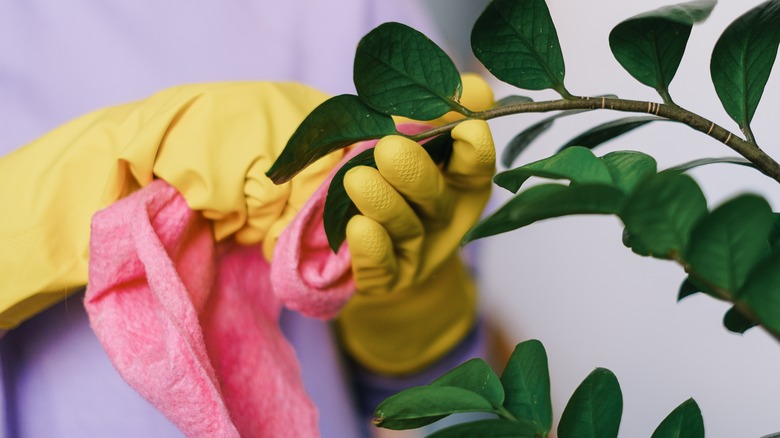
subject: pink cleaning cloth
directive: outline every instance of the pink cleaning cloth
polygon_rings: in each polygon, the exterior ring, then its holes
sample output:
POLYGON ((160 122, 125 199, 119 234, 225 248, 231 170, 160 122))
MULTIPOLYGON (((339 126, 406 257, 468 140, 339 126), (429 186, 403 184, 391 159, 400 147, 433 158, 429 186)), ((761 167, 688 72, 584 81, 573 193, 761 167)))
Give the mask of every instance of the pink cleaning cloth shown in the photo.
POLYGON ((182 196, 164 181, 159 180, 95 215, 92 226, 89 281, 85 301, 92 327, 123 378, 189 437, 236 437, 240 436, 299 437, 317 436, 317 411, 304 390, 295 353, 277 326, 281 303, 272 292, 268 265, 257 246, 242 247, 229 242, 214 245, 210 224, 198 214, 190 210, 182 196))
MULTIPOLYGON (((241 246, 229 241, 214 245, 210 223, 188 207, 184 198, 168 184, 160 179, 94 215, 90 245, 89 283, 84 301, 92 327, 121 376, 189 437, 318 437, 316 409, 304 390, 295 353, 280 331, 278 320, 282 304, 305 315, 325 319, 334 317, 354 292, 349 254, 345 244, 336 255, 329 249, 322 222, 325 197, 335 169, 278 239, 272 267, 264 259, 258 246, 241 246)), ((374 145, 375 141, 356 145, 343 160, 342 164, 360 152, 374 145)), ((420 132, 423 126, 406 127, 406 133, 420 132)))

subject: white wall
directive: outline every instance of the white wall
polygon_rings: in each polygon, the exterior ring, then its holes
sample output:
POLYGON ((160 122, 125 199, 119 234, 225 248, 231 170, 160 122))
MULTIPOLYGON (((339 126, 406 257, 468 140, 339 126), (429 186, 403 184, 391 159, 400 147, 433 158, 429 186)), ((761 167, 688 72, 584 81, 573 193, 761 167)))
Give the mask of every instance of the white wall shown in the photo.
MULTIPOLYGON (((724 330, 721 320, 729 306, 701 294, 676 303, 677 291, 685 273, 674 263, 639 257, 621 244, 622 227, 613 216, 577 216, 547 221, 482 242, 480 266, 485 308, 506 327, 513 343, 534 337, 544 342, 549 356, 556 422, 575 387, 595 367, 608 367, 618 376, 625 397, 621 437, 647 437, 671 410, 689 397, 695 397, 702 410, 708 437, 755 437, 780 431, 780 345, 757 328, 740 337, 724 330)), ((631 16, 672 2, 662 0, 624 1, 593 0, 585 2, 550 0, 549 4, 563 48, 567 68, 566 85, 572 93, 582 95, 613 93, 625 98, 660 101, 654 91, 634 81, 610 55, 607 36, 614 25, 631 16)), ((738 129, 720 105, 709 77, 709 55, 720 33, 731 21, 760 1, 725 1, 718 5, 708 21, 694 28, 682 66, 670 88, 674 101, 738 133, 738 129)), ((683 126, 660 123, 646 126, 596 151, 598 156, 611 150, 637 149, 655 156, 661 168, 700 157, 736 155, 723 145, 683 126)), ((710 207, 739 192, 758 191, 767 195, 776 211, 780 203, 779 186, 750 168, 718 164, 693 173, 704 188, 710 207)), ((557 147, 598 121, 621 116, 617 113, 600 112, 557 121, 556 127, 522 155, 516 164, 529 162, 552 154, 557 147)), ((759 142, 769 154, 780 156, 780 137, 775 124, 780 107, 780 71, 775 71, 752 125, 759 142)), ((508 117, 491 123, 500 149, 513 135, 543 115, 508 117)), ((528 93, 496 84, 498 97, 511 93, 531 95, 537 100, 557 97, 549 92, 528 93)), ((493 209, 508 198, 508 193, 496 187, 493 209)))

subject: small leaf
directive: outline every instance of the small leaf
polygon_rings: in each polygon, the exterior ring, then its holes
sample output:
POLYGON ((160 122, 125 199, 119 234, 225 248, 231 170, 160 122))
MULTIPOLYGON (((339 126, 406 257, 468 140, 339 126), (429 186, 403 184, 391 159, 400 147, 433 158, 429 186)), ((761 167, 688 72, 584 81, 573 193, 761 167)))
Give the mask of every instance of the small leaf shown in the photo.
POLYGON ((685 172, 694 168, 706 165, 724 163, 742 165, 755 168, 755 165, 746 159, 738 157, 723 157, 721 158, 706 158, 694 160, 672 167, 666 170, 668 172, 685 172))
POLYGON ((698 404, 691 398, 682 403, 669 414, 656 429, 651 438, 704 438, 705 435, 703 418, 698 404))
POLYGON ((499 406, 503 404, 505 395, 500 379, 488 364, 483 360, 478 358, 474 358, 454 368, 431 383, 430 386, 451 386, 469 390, 480 395, 492 403, 499 406))
POLYGON ((434 43, 423 34, 403 24, 391 22, 382 24, 364 36, 358 45, 354 63, 354 82, 358 95, 369 105, 383 113, 408 117, 415 120, 432 120, 452 110, 463 110, 458 103, 462 90, 460 75, 450 58, 434 43))
POLYGON ((607 185, 593 184, 570 186, 555 184, 544 184, 529 188, 512 199, 491 215, 474 226, 462 239, 461 245, 477 239, 517 229, 531 224, 539 220, 574 214, 614 214, 619 211, 623 203, 625 196, 619 189, 607 185))
POLYGON ((608 438, 617 437, 622 414, 623 401, 619 384, 613 373, 606 369, 598 368, 587 376, 585 380, 579 385, 568 402, 562 414, 558 428, 558 438, 608 438))
POLYGON ((751 328, 757 325, 755 322, 749 319, 739 312, 736 307, 733 307, 728 310, 724 316, 723 325, 730 331, 735 333, 742 334, 751 328))
POLYGON ((632 249, 640 255, 649 255, 659 258, 673 258, 687 248, 690 233, 693 227, 707 212, 706 201, 700 187, 687 175, 663 172, 646 178, 639 183, 626 201, 620 216, 626 227, 632 249))
MULTIPOLYGON (((543 133, 549 129, 555 120, 559 118, 577 114, 584 112, 593 111, 592 109, 577 109, 573 110, 565 110, 541 120, 522 131, 513 138, 504 149, 501 158, 501 162, 504 167, 510 167, 516 158, 534 141, 543 133)), ((609 94, 595 97, 617 98, 617 96, 609 94)))
POLYGON ((563 84, 565 71, 563 58, 555 27, 546 4, 544 0, 493 0, 477 20, 471 34, 471 43, 474 54, 492 74, 501 80, 517 87, 530 90, 554 89, 565 97, 570 97, 563 84))
POLYGON ((657 164, 654 158, 644 153, 633 151, 615 151, 607 154, 601 157, 602 162, 605 164, 611 176, 614 185, 619 188, 625 193, 630 193, 639 181, 657 172, 657 164))
POLYGON ((497 108, 519 104, 528 103, 533 102, 533 99, 529 97, 520 95, 511 95, 506 97, 502 98, 495 102, 492 108, 497 108))
POLYGON ((634 116, 617 119, 607 122, 594 127, 572 139, 558 149, 563 150, 570 147, 579 146, 591 149, 613 139, 651 122, 658 121, 668 121, 670 120, 652 116, 634 116))
POLYGON ((737 298, 745 303, 754 313, 760 324, 775 332, 780 332, 780 268, 780 251, 775 250, 772 254, 760 262, 750 274, 744 285, 737 294, 737 298))
POLYGON ((596 183, 611 184, 612 180, 606 165, 588 149, 580 147, 573 147, 560 152, 550 157, 507 171, 500 173, 494 177, 494 183, 514 193, 521 187, 523 183, 533 176, 555 179, 568 179, 574 183, 596 183))
POLYGON ((749 126, 761 98, 775 60, 780 42, 780 0, 769 0, 752 9, 732 22, 717 41, 711 57, 710 69, 712 80, 719 98, 729 116, 746 132, 751 131, 749 126))
POLYGON ((657 90, 666 101, 668 97, 668 88, 680 64, 694 23, 701 22, 708 17, 716 4, 717 0, 697 0, 690 2, 668 6, 652 11, 643 13, 623 21, 612 30, 609 36, 609 43, 613 54, 620 64, 638 81, 657 90))
POLYGON ((681 285, 679 289, 678 296, 677 300, 678 302, 687 297, 703 291, 692 281, 691 281, 690 277, 686 277, 686 278, 681 285))
POLYGON ((534 438, 538 437, 535 431, 533 423, 521 421, 514 421, 503 419, 487 419, 454 425, 438 431, 432 434, 427 436, 427 438, 466 438, 483 437, 506 438, 534 438))
POLYGON ((367 106, 355 95, 340 95, 327 100, 312 111, 299 126, 289 140, 283 151, 266 174, 274 183, 279 184, 289 181, 293 176, 318 159, 332 152, 363 140, 379 138, 396 132, 395 125, 391 117, 378 112, 367 106))
POLYGON ((757 195, 743 195, 722 204, 699 222, 691 231, 689 247, 686 252, 686 259, 689 265, 689 271, 698 277, 706 279, 707 283, 728 295, 739 289, 756 263, 768 255, 769 251, 768 237, 774 220, 771 209, 767 201, 757 195))
POLYGON ((546 351, 539 340, 529 340, 517 345, 509 360, 501 377, 501 382, 506 392, 506 400, 503 405, 518 419, 532 421, 536 426, 537 431, 547 433, 552 427, 552 408, 550 392, 550 381, 546 351))
POLYGON ((337 253, 346 238, 346 228, 349 221, 354 215, 359 213, 359 211, 347 194, 344 185, 344 178, 347 172, 354 167, 361 166, 377 167, 374 158, 372 147, 360 153, 351 159, 340 168, 334 176, 329 186, 324 208, 323 219, 323 223, 326 235, 330 246, 333 251, 337 253))
POLYGON ((419 386, 413 387, 393 395, 381 402, 374 412, 374 418, 371 422, 376 426, 398 430, 416 428, 432 423, 450 414, 469 412, 485 412, 499 414, 500 410, 489 401, 475 392, 462 388, 447 386, 419 386))
MULTIPOLYGON (((360 153, 351 159, 339 169, 330 183, 325 203, 323 217, 324 227, 329 245, 336 254, 346 238, 346 228, 349 221, 355 214, 359 214, 359 211, 347 194, 343 184, 344 177, 348 170, 360 165, 376 168, 373 152, 373 147, 360 153)), ((420 143, 435 163, 446 166, 452 153, 453 140, 450 135, 446 133, 420 143)))

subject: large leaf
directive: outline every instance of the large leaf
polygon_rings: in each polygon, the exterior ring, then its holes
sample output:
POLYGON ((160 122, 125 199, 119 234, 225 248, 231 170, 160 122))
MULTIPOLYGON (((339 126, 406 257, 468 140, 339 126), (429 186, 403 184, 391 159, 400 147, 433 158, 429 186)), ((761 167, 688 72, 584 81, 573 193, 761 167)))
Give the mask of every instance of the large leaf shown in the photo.
POLYGON ((474 358, 464 363, 449 371, 431 383, 430 386, 450 386, 457 387, 475 392, 494 404, 499 406, 503 404, 505 396, 504 389, 499 378, 489 365, 482 359, 474 358))
POLYGON ((762 259, 768 255, 770 249, 768 238, 774 219, 770 206, 763 198, 753 195, 742 195, 721 205, 700 221, 692 231, 686 257, 689 267, 689 272, 699 277, 706 279, 707 283, 728 293, 736 292, 743 284, 751 269, 762 259))
POLYGON ((436 118, 452 110, 461 108, 457 101, 460 97, 462 90, 460 75, 450 58, 434 43, 421 33, 403 24, 390 22, 382 24, 367 34, 358 44, 354 64, 354 83, 359 96, 372 107, 386 114, 405 116, 417 120, 428 120, 436 118))
MULTIPOLYGON (((324 227, 329 245, 334 252, 338 252, 346 237, 346 229, 348 221, 359 211, 347 194, 343 183, 344 177, 350 169, 359 166, 377 167, 373 155, 373 147, 360 153, 351 159, 339 169, 330 183, 325 203, 323 217, 324 227)), ((431 157, 434 162, 446 166, 452 153, 453 138, 447 133, 422 142, 422 146, 431 157)))
POLYGON ((637 183, 646 177, 657 173, 657 164, 654 158, 646 154, 635 151, 618 151, 611 152, 601 157, 611 176, 613 185, 624 191, 624 193, 629 193, 633 190, 637 183))
POLYGON ((533 176, 555 179, 567 179, 575 183, 597 183, 610 184, 612 181, 610 173, 605 164, 588 149, 581 147, 573 147, 562 151, 550 157, 507 171, 500 173, 494 177, 494 183, 514 193, 521 187, 523 183, 533 176))
POLYGON ((636 187, 626 202, 620 216, 626 227, 628 236, 626 240, 634 251, 642 255, 651 255, 658 258, 674 258, 686 249, 692 228, 707 212, 706 201, 700 188, 691 178, 683 174, 661 172, 644 179, 636 187))
POLYGON ((530 90, 554 89, 566 97, 570 96, 563 85, 565 70, 563 58, 555 27, 546 4, 544 0, 493 0, 477 20, 472 30, 471 41, 473 52, 489 71, 499 79, 517 87, 530 90))
POLYGON ((702 415, 698 405, 693 399, 688 399, 672 411, 661 423, 653 433, 651 438, 704 438, 704 425, 702 415))
POLYGON ((744 285, 737 294, 737 298, 743 301, 753 312, 762 325, 775 332, 780 332, 780 268, 780 251, 776 250, 769 256, 760 262, 750 274, 744 285))
POLYGON ((364 104, 356 95, 339 95, 327 100, 312 111, 299 126, 293 134, 282 152, 267 173, 268 177, 278 184, 288 181, 296 174, 321 157, 359 141, 377 138, 396 133, 394 122, 390 116, 380 113, 364 104))
POLYGON ((506 392, 506 399, 503 406, 518 419, 532 421, 540 432, 549 432, 552 426, 552 409, 550 391, 550 381, 547 356, 543 345, 537 340, 529 340, 517 345, 502 374, 501 381, 506 392))
POLYGON ((587 376, 585 380, 579 385, 568 402, 562 414, 558 428, 558 438, 612 438, 617 436, 622 414, 622 395, 618 381, 611 371, 602 368, 598 368, 587 376))
POLYGON ((503 419, 487 419, 454 425, 436 432, 426 437, 429 438, 469 438, 480 437, 503 438, 536 438, 540 435, 536 434, 533 423, 521 421, 514 421, 503 419))
POLYGON ((655 88, 666 100, 668 96, 668 88, 680 64, 694 23, 705 20, 710 14, 717 2, 716 0, 696 0, 690 2, 668 6, 632 17, 618 24, 609 34, 609 43, 613 54, 618 61, 635 79, 648 86, 655 88))
POLYGON ((409 388, 386 399, 376 408, 372 422, 376 426, 397 430, 417 428, 434 422, 450 414, 469 412, 487 412, 497 414, 501 413, 500 408, 495 407, 491 402, 475 392, 461 388, 449 386, 432 386, 428 385, 409 388))
POLYGON ((579 214, 614 214, 619 211, 623 203, 625 196, 621 190, 611 186, 599 184, 587 184, 572 186, 567 186, 556 184, 544 184, 529 188, 512 199, 488 217, 477 224, 462 238, 462 244, 481 238, 498 234, 524 227, 539 220, 568 215, 579 214))
POLYGON ((717 93, 727 113, 745 132, 750 132, 749 126, 762 95, 776 57, 780 38, 780 0, 769 0, 752 9, 737 19, 726 29, 717 42, 712 54, 710 66, 711 77, 717 93))
POLYGON ((632 116, 614 120, 598 125, 575 137, 559 148, 560 151, 570 147, 579 146, 591 149, 613 139, 651 122, 660 121, 669 121, 669 120, 654 116, 632 116))

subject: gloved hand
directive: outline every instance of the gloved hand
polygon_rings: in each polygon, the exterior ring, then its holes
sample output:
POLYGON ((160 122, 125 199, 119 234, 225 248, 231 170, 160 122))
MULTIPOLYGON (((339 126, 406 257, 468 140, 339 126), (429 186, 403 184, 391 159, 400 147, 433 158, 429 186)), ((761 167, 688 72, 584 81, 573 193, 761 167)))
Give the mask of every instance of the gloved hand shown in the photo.
MULTIPOLYGON (((346 305, 337 321, 340 334, 346 348, 360 363, 375 371, 391 374, 413 372, 431 363, 455 346, 473 326, 476 306, 474 284, 456 252, 460 239, 479 218, 490 196, 491 179, 495 171, 495 149, 487 122, 467 119, 453 130, 454 150, 446 169, 440 170, 419 144, 399 136, 389 136, 379 141, 374 152, 377 168, 358 167, 348 171, 344 181, 345 189, 362 214, 352 218, 347 227, 347 239, 352 259, 354 278, 359 294, 346 305)), ((472 78, 464 82, 463 104, 474 111, 486 109, 493 102, 492 93, 483 81, 472 78)))
POLYGON ((242 243, 263 242, 266 256, 270 257, 276 236, 317 188, 343 154, 334 153, 310 166, 289 183, 277 186, 263 174, 280 153, 290 135, 309 112, 328 97, 299 84, 247 82, 190 85, 166 90, 143 101, 101 110, 67 123, 34 142, 0 159, 0 266, 0 328, 11 328, 86 284, 91 216, 98 210, 157 178, 163 178, 183 194, 190 207, 213 221, 216 240, 232 236, 242 243))

